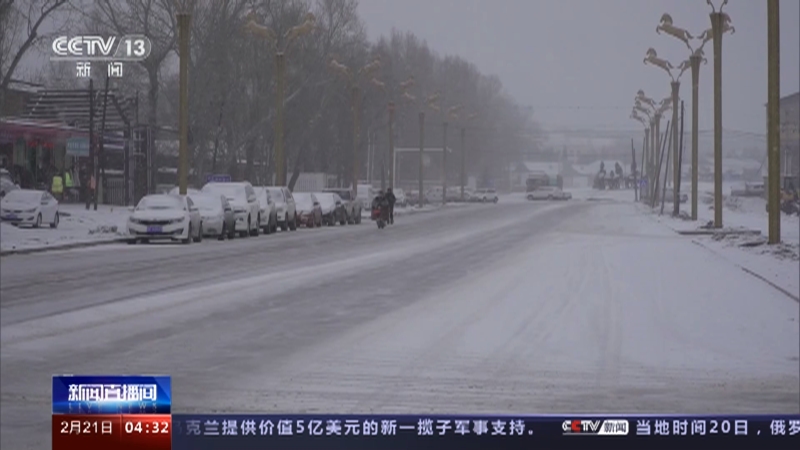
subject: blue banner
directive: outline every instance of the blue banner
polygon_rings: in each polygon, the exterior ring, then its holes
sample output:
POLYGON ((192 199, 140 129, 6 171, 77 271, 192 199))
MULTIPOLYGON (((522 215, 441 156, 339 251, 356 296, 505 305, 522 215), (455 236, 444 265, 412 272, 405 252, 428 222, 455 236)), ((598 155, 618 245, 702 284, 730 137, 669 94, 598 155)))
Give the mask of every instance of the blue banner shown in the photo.
POLYGON ((167 376, 129 376, 111 375, 85 376, 59 375, 53 377, 52 402, 52 414, 171 414, 171 378, 167 376))
POLYGON ((528 450, 548 445, 558 448, 595 448, 599 445, 611 445, 615 448, 649 448, 686 443, 703 445, 740 444, 769 449, 800 448, 800 415, 744 416, 493 416, 390 415, 384 416, 328 415, 210 415, 176 414, 172 416, 173 430, 172 450, 221 450, 225 449, 250 450, 273 448, 288 450, 324 449, 328 450, 391 449, 480 449, 495 448, 528 450))

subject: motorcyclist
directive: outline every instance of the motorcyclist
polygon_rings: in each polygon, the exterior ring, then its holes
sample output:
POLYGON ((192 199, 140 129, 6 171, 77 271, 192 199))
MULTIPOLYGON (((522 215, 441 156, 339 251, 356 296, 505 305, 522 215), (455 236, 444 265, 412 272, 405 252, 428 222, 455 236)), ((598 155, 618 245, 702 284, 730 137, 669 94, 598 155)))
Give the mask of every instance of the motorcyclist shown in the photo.
POLYGON ((393 217, 394 207, 397 200, 395 195, 393 193, 392 188, 388 188, 385 197, 388 203, 389 209, 389 223, 393 225, 393 217))

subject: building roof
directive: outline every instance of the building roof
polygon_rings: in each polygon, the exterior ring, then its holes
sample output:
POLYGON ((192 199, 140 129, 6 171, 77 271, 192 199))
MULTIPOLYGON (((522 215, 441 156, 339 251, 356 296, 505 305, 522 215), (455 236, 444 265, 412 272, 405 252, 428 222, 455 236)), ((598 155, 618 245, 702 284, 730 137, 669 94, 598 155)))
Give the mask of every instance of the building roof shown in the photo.
POLYGON ((779 102, 781 103, 790 102, 796 100, 800 100, 800 91, 796 92, 796 93, 788 95, 784 97, 780 98, 779 102))

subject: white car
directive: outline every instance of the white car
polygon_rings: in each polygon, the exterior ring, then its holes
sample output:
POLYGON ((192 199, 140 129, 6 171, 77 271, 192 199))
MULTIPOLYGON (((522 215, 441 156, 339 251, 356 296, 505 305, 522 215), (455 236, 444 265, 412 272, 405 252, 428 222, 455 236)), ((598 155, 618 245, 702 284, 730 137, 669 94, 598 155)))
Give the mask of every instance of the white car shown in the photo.
POLYGON ((289 230, 294 231, 297 229, 297 214, 295 201, 292 193, 287 187, 271 186, 265 187, 270 193, 272 199, 276 206, 276 210, 277 222, 283 232, 289 230))
POLYGON ((127 225, 130 245, 139 242, 148 242, 152 240, 179 240, 183 243, 200 242, 203 236, 201 217, 198 209, 188 196, 177 196, 165 194, 156 194, 143 197, 132 212, 127 225))
POLYGON ((254 189, 249 182, 212 182, 207 184, 202 188, 202 192, 223 195, 227 198, 233 208, 236 219, 235 229, 241 237, 254 236, 258 236, 260 229, 259 225, 261 220, 261 209, 254 189))
POLYGON ((278 227, 277 220, 277 207, 272 198, 270 191, 265 187, 254 187, 260 206, 260 221, 259 225, 262 231, 266 234, 270 234, 277 231, 278 227))
POLYGON ((486 203, 486 202, 490 202, 497 203, 499 200, 495 189, 488 188, 486 189, 479 189, 475 191, 475 195, 478 201, 486 203))
POLYGON ((5 195, 0 203, 0 220, 16 225, 30 225, 36 229, 45 223, 49 224, 51 228, 56 228, 59 223, 59 203, 49 192, 38 190, 16 189, 9 192, 5 195))
POLYGON ((571 193, 565 192, 555 186, 539 186, 527 193, 526 198, 529 200, 568 200, 572 198, 571 193))
POLYGON ((400 188, 395 188, 397 189, 393 189, 393 194, 395 195, 396 199, 396 205, 402 207, 406 207, 408 204, 408 199, 407 199, 404 191, 400 188))

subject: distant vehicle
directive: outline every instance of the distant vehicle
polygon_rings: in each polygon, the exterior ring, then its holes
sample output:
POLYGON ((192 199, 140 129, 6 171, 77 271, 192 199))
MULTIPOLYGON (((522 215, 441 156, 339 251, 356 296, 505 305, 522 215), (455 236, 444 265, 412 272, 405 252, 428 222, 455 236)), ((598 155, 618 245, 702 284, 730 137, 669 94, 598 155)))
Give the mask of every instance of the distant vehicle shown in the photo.
POLYGON ((259 236, 260 212, 261 209, 254 190, 250 182, 216 183, 208 183, 202 188, 202 192, 223 195, 227 198, 233 208, 236 219, 236 231, 239 232, 240 237, 255 236, 259 236))
POLYGON ((408 204, 408 200, 405 193, 403 189, 399 188, 397 188, 392 190, 397 200, 396 201, 396 206, 402 207, 406 207, 408 204))
POLYGON ((261 219, 259 225, 262 231, 266 234, 270 234, 277 231, 278 227, 277 212, 277 206, 271 195, 270 191, 265 187, 254 187, 260 206, 260 217, 261 219))
POLYGON ((526 198, 529 200, 568 200, 572 198, 572 194, 561 190, 561 189, 555 186, 538 186, 537 188, 527 193, 526 198))
POLYGON ((476 190, 475 195, 480 202, 487 203, 487 202, 498 203, 499 199, 495 189, 491 188, 486 188, 484 189, 480 189, 476 190))
POLYGON ((18 189, 14 189, 6 194, 0 202, 0 220, 10 223, 15 226, 22 225, 29 225, 35 228, 39 228, 44 223, 48 223, 51 228, 57 228, 59 221, 59 203, 49 192, 40 190, 18 189))
POLYGON ((297 210, 298 219, 298 223, 307 227, 308 228, 321 227, 323 222, 321 207, 320 203, 312 193, 294 193, 294 197, 297 210))
POLYGON ((235 216, 231 207, 228 201, 223 195, 198 193, 189 195, 195 206, 197 207, 201 217, 201 223, 204 236, 213 236, 222 241, 226 238, 231 239, 235 237, 235 216))
POLYGON ((744 188, 742 189, 731 189, 731 196, 752 197, 765 197, 766 192, 766 188, 764 182, 759 182, 755 183, 745 183, 744 188))
MULTIPOLYGON (((672 188, 668 188, 664 190, 664 202, 669 203, 674 202, 674 192, 672 188)), ((688 202, 688 194, 681 192, 679 195, 679 203, 684 203, 688 202)))
POLYGON ((368 211, 371 207, 372 200, 377 194, 379 189, 375 189, 372 185, 366 184, 359 184, 357 187, 356 196, 357 200, 361 203, 361 210, 367 209, 368 211))
POLYGON ((362 206, 361 202, 354 197, 352 191, 347 188, 325 188, 322 192, 334 193, 338 195, 342 200, 345 210, 347 223, 352 224, 361 224, 362 206))
POLYGON ((297 213, 296 206, 293 194, 287 187, 273 186, 266 186, 276 206, 276 213, 277 223, 281 230, 285 231, 289 230, 293 231, 297 229, 297 213))
POLYGON ((347 214, 345 208, 344 203, 337 193, 322 192, 313 194, 320 204, 323 219, 323 222, 330 226, 334 226, 337 222, 344 226, 347 222, 347 214))
POLYGON ((143 196, 127 221, 128 234, 132 238, 128 241, 131 245, 140 242, 147 242, 158 239, 179 240, 185 244, 189 244, 193 241, 200 242, 203 236, 202 224, 199 210, 189 196, 177 196, 161 194, 143 196))
MULTIPOLYGON (((187 195, 192 195, 201 194, 201 191, 193 188, 187 188, 187 195)), ((180 195, 180 191, 179 187, 175 187, 170 190, 168 194, 171 195, 180 195)))

